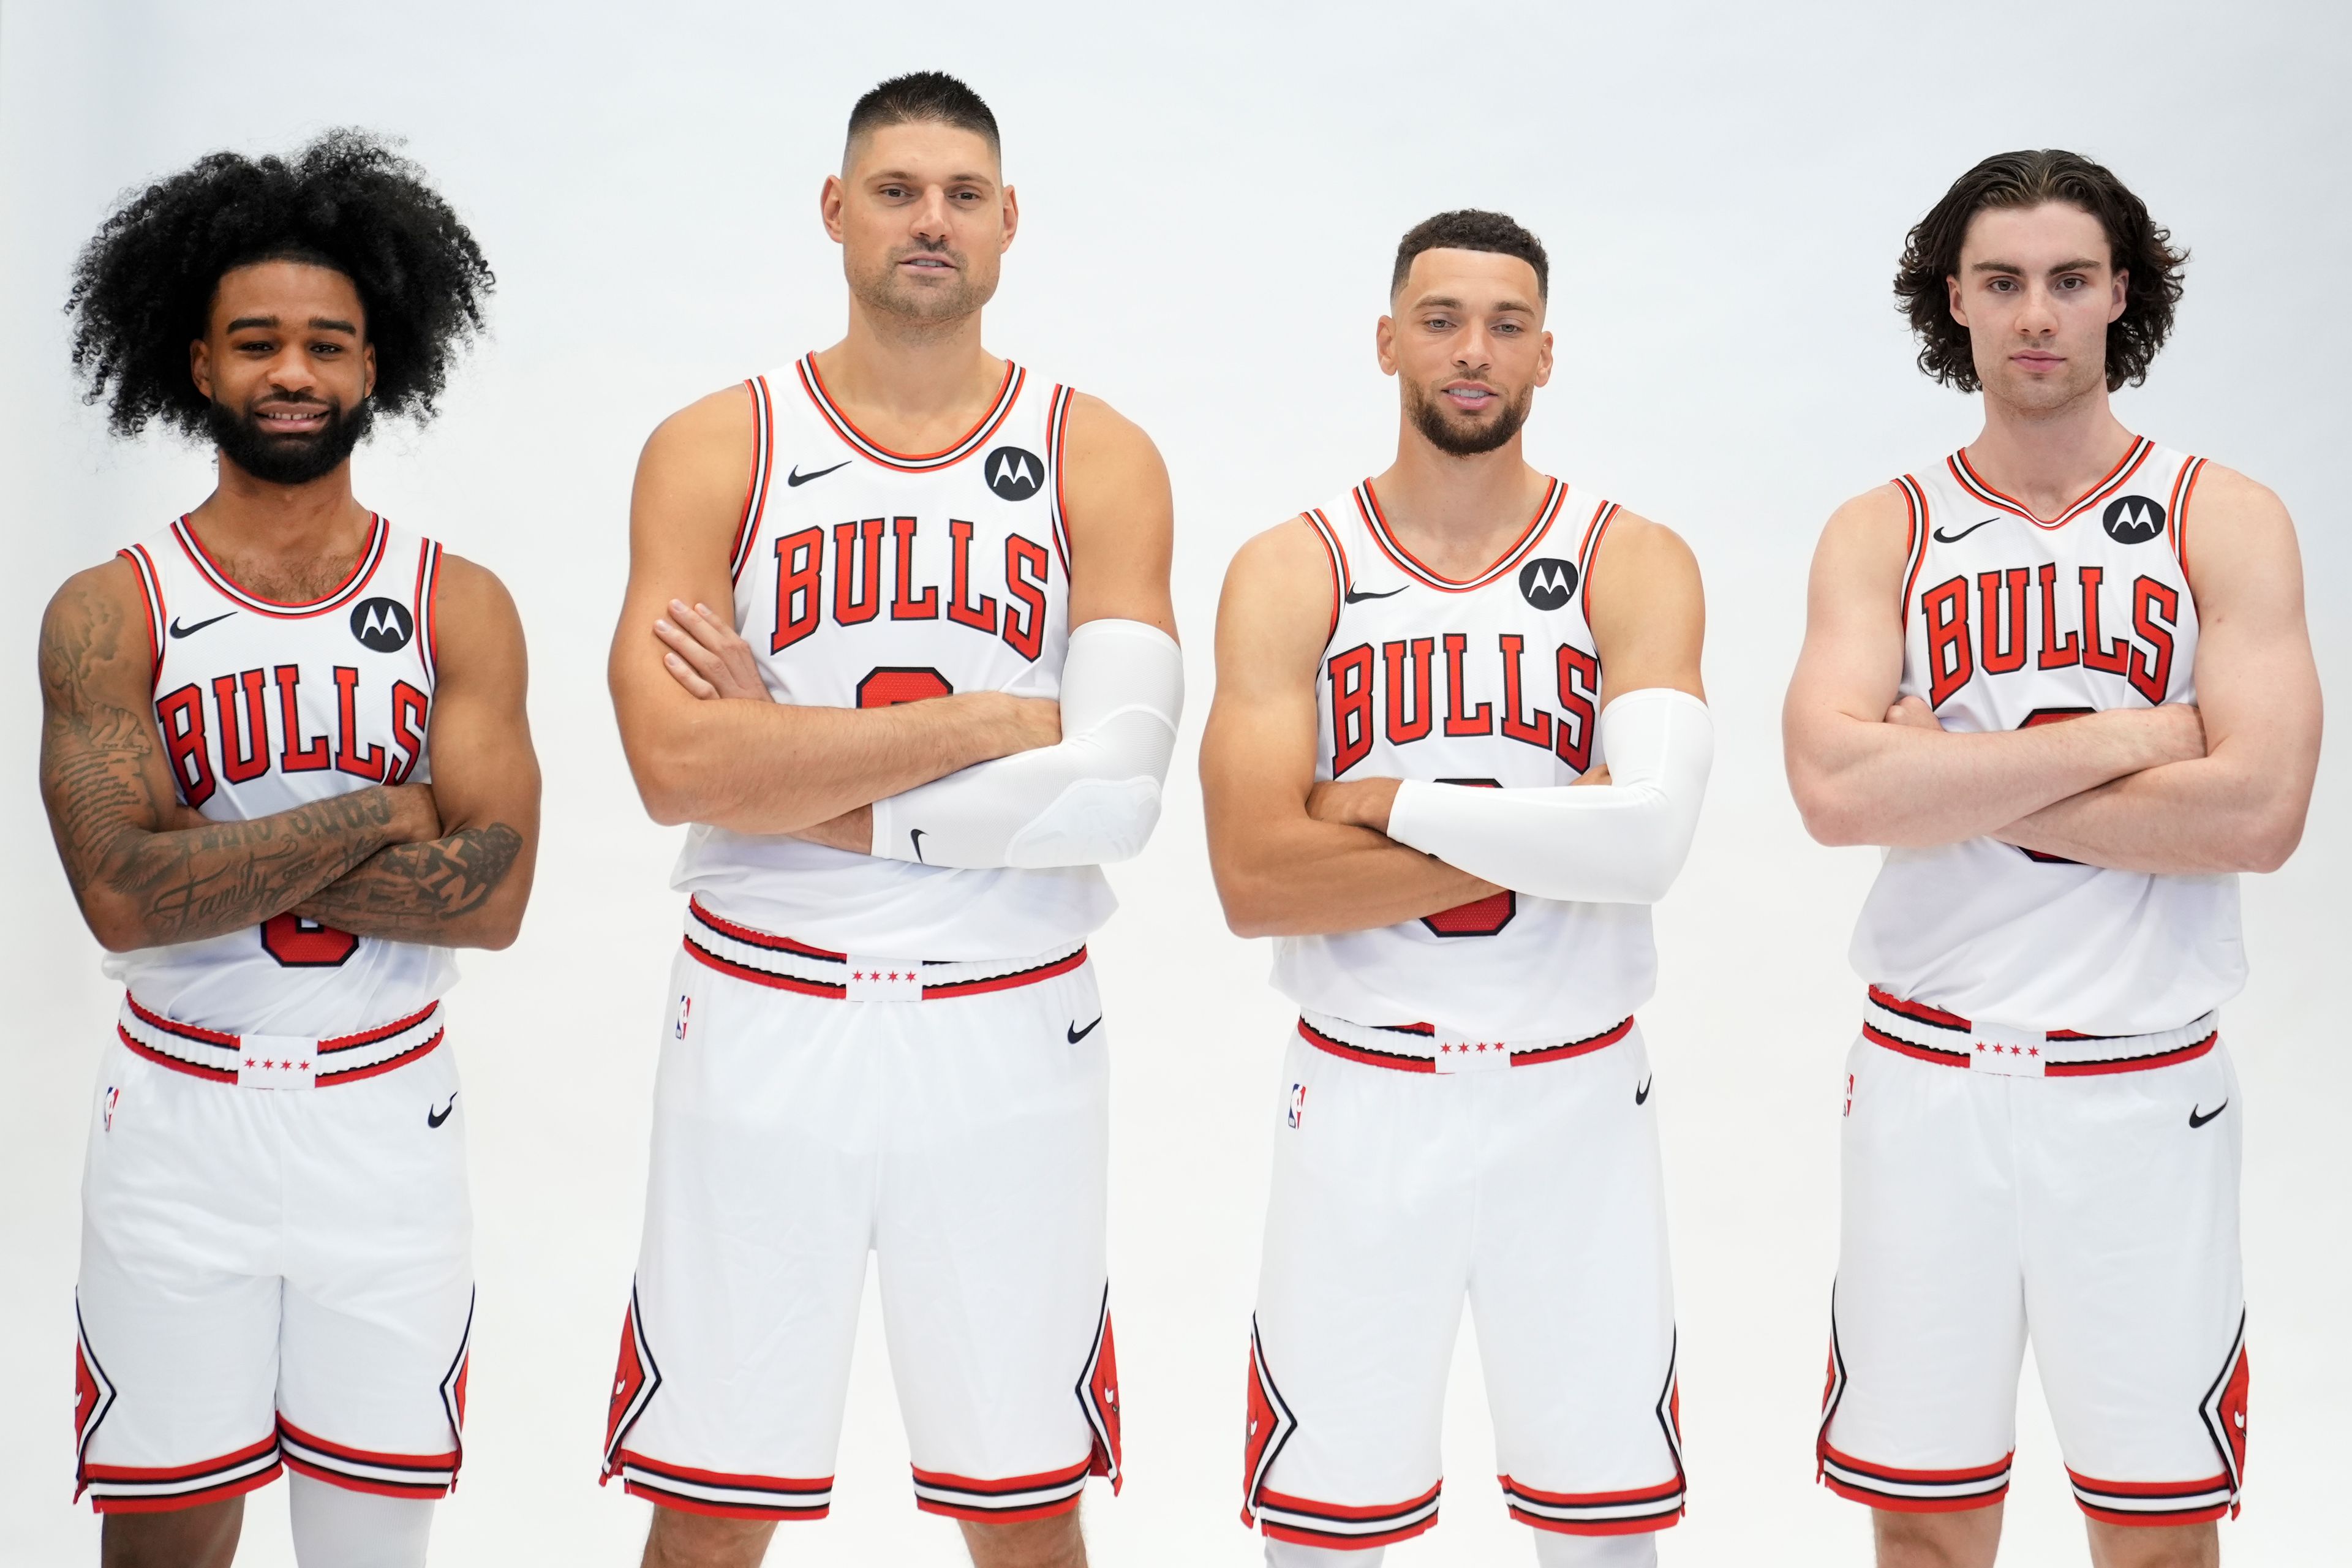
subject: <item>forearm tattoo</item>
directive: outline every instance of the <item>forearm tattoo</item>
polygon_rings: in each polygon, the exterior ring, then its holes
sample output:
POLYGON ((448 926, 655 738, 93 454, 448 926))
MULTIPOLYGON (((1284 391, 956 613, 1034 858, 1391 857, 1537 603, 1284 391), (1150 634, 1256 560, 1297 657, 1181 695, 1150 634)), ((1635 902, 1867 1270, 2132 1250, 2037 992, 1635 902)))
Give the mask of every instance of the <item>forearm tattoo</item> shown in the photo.
POLYGON ((207 823, 182 830, 164 830, 181 808, 157 758, 158 741, 152 714, 124 705, 105 691, 105 675, 124 656, 129 628, 119 607, 89 594, 59 608, 44 629, 39 659, 45 707, 40 782, 59 852, 74 892, 88 911, 95 900, 121 900, 142 946, 191 941, 247 927, 286 910, 375 851, 393 818, 393 800, 383 789, 367 789, 251 821, 207 823))
POLYGON ((502 822, 466 828, 434 841, 387 847, 303 903, 299 911, 305 916, 359 934, 422 941, 446 940, 448 921, 480 908, 508 878, 524 847, 521 833, 502 822))

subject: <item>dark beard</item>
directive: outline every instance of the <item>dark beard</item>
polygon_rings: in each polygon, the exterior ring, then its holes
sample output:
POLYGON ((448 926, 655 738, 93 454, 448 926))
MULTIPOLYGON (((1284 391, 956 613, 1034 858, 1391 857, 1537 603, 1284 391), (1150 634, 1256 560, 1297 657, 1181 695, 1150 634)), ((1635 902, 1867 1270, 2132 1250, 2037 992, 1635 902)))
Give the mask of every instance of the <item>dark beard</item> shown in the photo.
POLYGON ((1450 421, 1449 412, 1415 384, 1407 384, 1407 411, 1416 428, 1439 450, 1458 458, 1483 455, 1507 445, 1521 429, 1532 405, 1532 386, 1515 402, 1507 402, 1489 426, 1465 428, 1450 421))
POLYGON ((351 410, 331 410, 330 423, 316 435, 297 437, 272 435, 264 429, 256 416, 240 413, 215 400, 207 410, 208 432, 223 454, 243 470, 264 482, 283 485, 302 485, 329 474, 343 462, 372 425, 372 405, 364 400, 351 410))

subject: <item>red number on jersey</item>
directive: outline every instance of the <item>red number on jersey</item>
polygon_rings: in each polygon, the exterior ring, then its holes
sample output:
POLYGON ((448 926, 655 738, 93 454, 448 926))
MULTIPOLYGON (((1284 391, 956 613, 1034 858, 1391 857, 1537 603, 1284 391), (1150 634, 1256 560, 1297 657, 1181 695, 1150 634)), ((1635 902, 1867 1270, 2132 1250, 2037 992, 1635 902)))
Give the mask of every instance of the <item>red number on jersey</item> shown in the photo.
POLYGON ((862 709, 887 707, 953 694, 953 687, 933 668, 877 667, 857 684, 858 706, 862 709))
MULTIPOLYGON (((1516 892, 1507 890, 1422 918, 1423 925, 1439 937, 1480 937, 1496 935, 1516 915, 1516 892)), ((1496 780, 1458 778, 1434 781, 1441 783, 1491 788, 1501 786, 1496 780)))
POLYGON ((289 912, 274 916, 260 927, 262 946, 283 967, 339 967, 349 960, 359 944, 358 935, 289 912))

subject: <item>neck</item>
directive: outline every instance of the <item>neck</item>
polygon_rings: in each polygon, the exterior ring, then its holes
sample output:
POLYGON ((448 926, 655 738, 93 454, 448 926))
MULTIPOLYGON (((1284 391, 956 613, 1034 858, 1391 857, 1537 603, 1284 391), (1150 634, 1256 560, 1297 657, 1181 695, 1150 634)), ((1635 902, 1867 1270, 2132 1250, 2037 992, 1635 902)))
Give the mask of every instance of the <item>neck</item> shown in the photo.
POLYGON ((256 478, 223 454, 216 454, 218 474, 215 490, 190 516, 203 540, 215 553, 291 567, 356 553, 372 515, 353 496, 348 459, 317 479, 293 485, 271 483, 256 478))
POLYGON ((847 334, 815 356, 828 391, 838 402, 896 425, 921 427, 941 421, 969 420, 993 397, 1003 373, 1003 364, 982 347, 981 311, 937 322, 874 310, 853 294, 847 334))
POLYGON ((2105 476, 2131 446, 2132 434, 2115 417, 2103 383, 2085 395, 2053 409, 2027 409, 1987 395, 1983 398, 1985 425, 1968 450, 1969 460, 1989 484, 2024 503, 2040 517, 2055 517, 2105 476))
POLYGON ((1463 458, 1436 448, 1407 418, 1402 421, 1396 460, 1372 481, 1389 525, 1433 567, 1452 576, 1467 576, 1486 568, 1519 536, 1541 499, 1547 480, 1525 460, 1519 434, 1492 451, 1463 458))

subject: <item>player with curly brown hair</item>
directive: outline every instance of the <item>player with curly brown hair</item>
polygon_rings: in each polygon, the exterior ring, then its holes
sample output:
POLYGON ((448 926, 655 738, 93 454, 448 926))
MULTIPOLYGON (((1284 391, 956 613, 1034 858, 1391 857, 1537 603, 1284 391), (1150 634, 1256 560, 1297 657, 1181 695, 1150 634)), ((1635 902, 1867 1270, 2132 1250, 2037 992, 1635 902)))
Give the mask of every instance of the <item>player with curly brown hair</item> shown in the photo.
POLYGON ((1982 397, 1983 428, 1967 447, 1846 503, 1830 521, 1813 563, 1807 637, 1784 713, 1788 774, 1809 829, 1822 842, 1886 847, 1851 950, 1868 991, 1844 1085, 1843 1229, 1818 1462, 1831 1489, 1873 1508, 1880 1568, 1981 1568, 1994 1562, 2012 1459, 2016 1384, 2029 1336, 2098 1568, 2215 1563, 2219 1518, 2237 1511, 2245 1458, 2248 1376, 2237 1208, 2242 1106, 2217 1012, 2244 984, 2236 874, 2275 869, 2298 844, 2315 773, 2321 709, 2294 527, 2277 496, 2233 471, 2137 437, 2116 417, 2109 395, 2143 378, 2171 327, 2185 257, 2116 174, 2074 153, 2029 150, 1988 158, 1961 177, 1911 232, 1895 285, 1929 375, 1982 397))
POLYGON ((366 135, 337 131, 289 158, 213 154, 123 202, 82 252, 70 298, 76 364, 124 437, 156 419, 217 447, 217 486, 198 507, 62 586, 41 627, 42 790, 70 887, 126 991, 102 1058, 85 1172, 76 1368, 78 1488, 105 1517, 100 1555, 109 1567, 220 1568, 234 1557, 246 1493, 290 1467, 295 1553, 305 1568, 415 1568, 458 1463, 473 1295, 462 1109, 441 1011, 457 946, 502 947, 514 939, 531 879, 540 785, 524 713, 524 645, 513 605, 495 576, 373 511, 353 496, 350 456, 376 412, 429 418, 457 348, 478 329, 492 277, 471 235, 416 168, 366 135))

